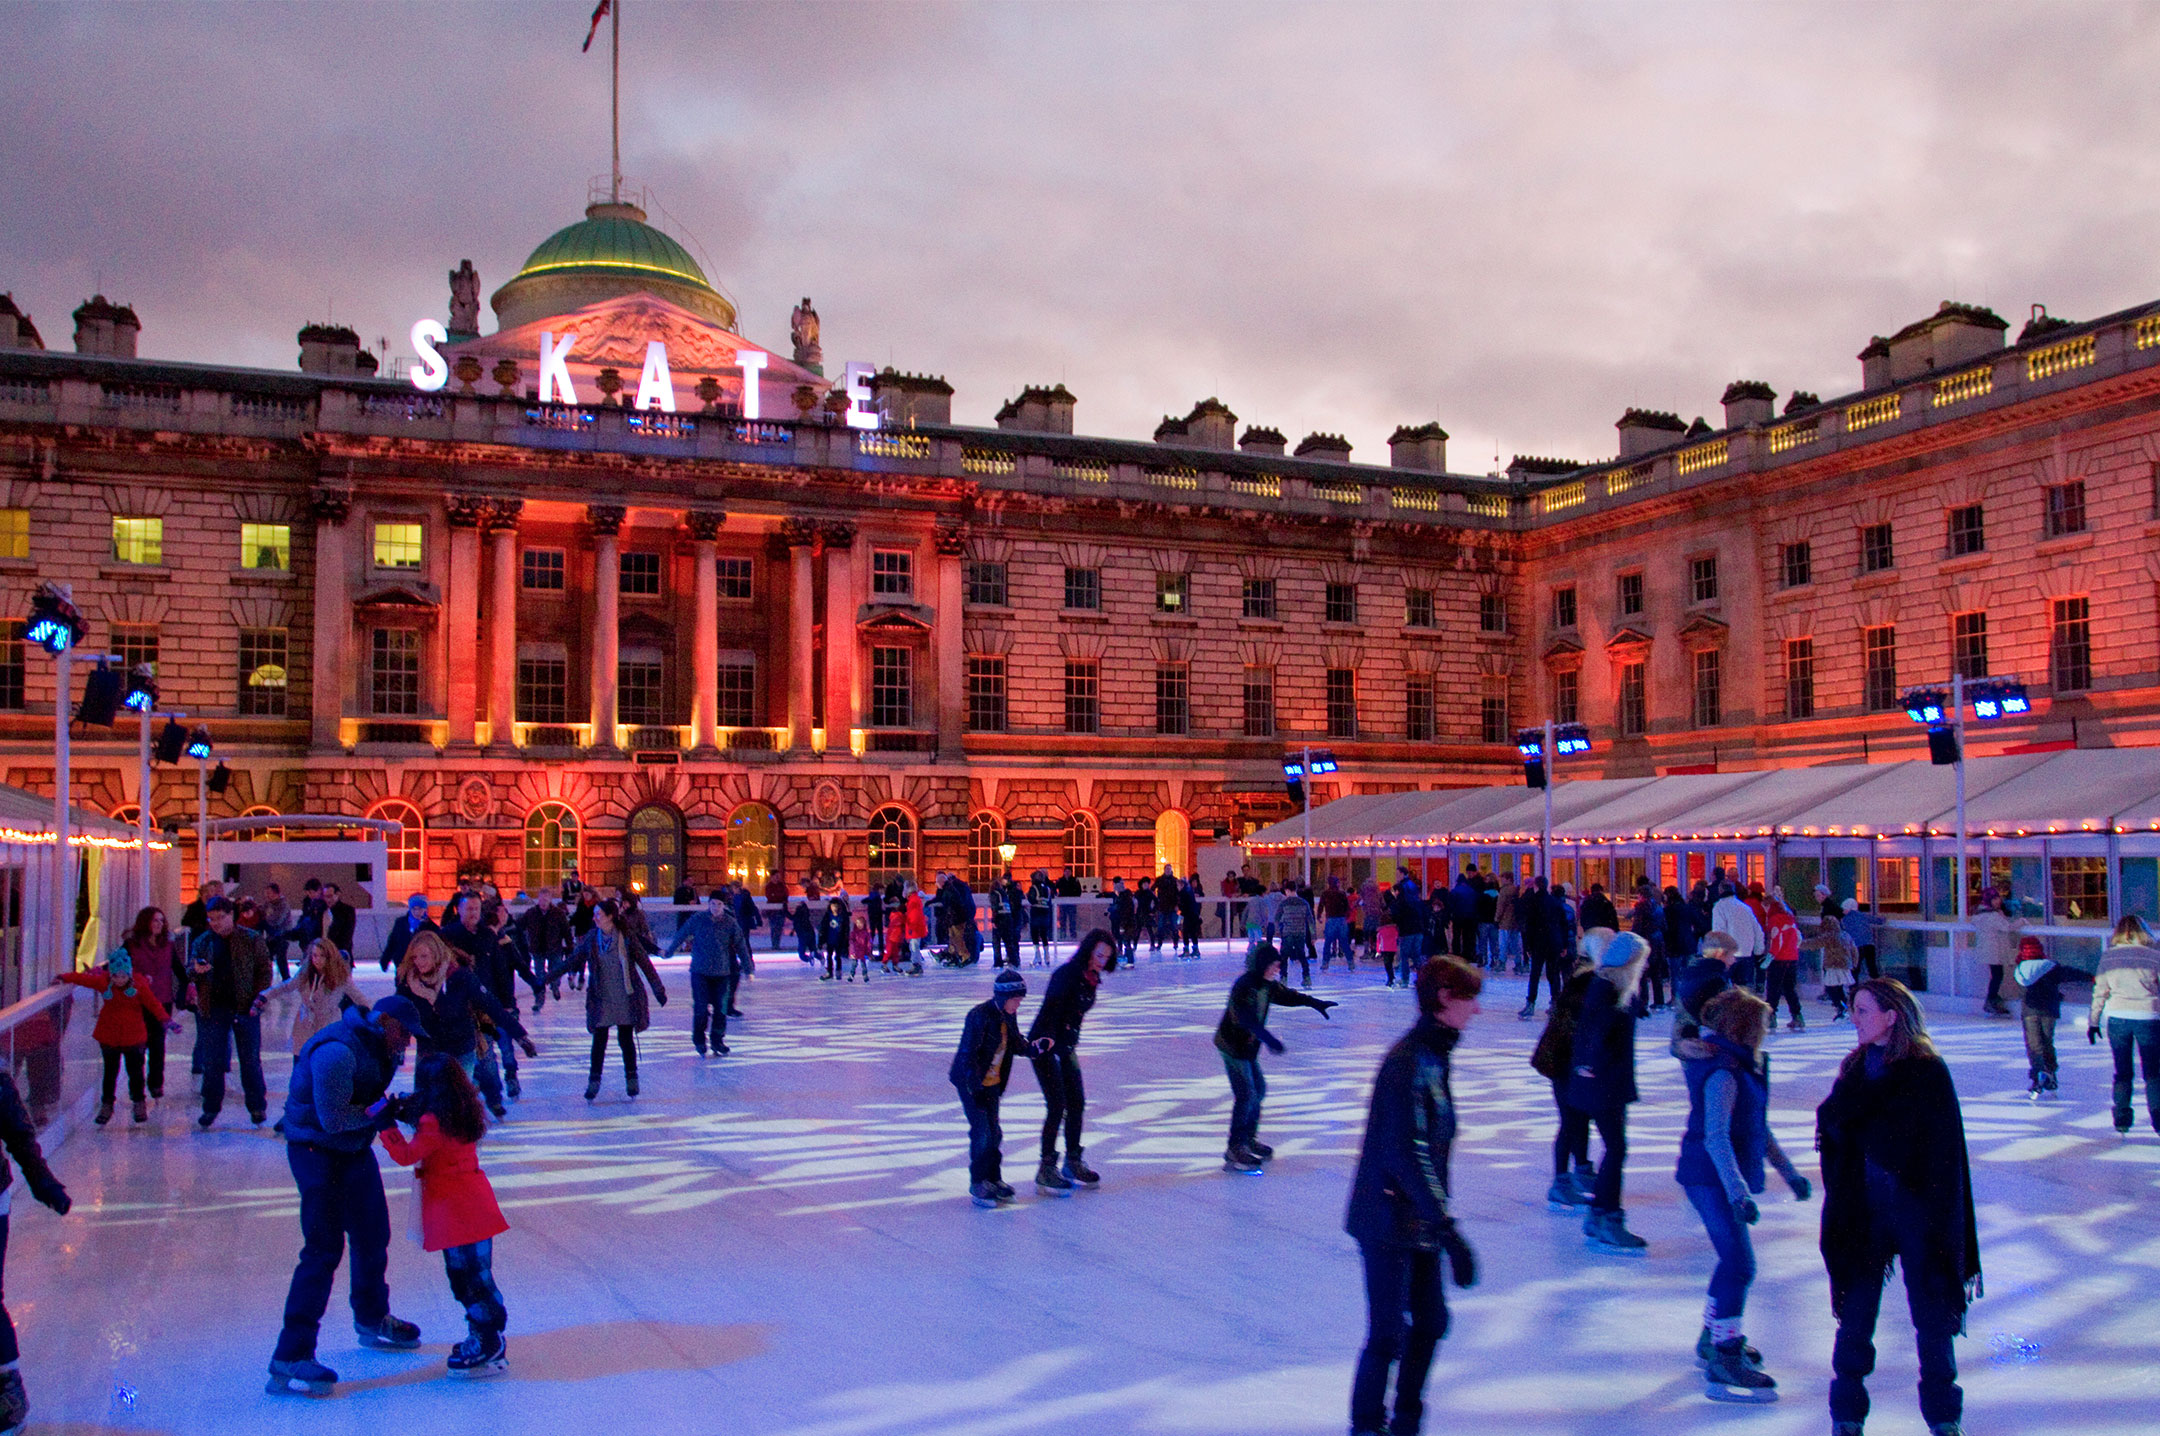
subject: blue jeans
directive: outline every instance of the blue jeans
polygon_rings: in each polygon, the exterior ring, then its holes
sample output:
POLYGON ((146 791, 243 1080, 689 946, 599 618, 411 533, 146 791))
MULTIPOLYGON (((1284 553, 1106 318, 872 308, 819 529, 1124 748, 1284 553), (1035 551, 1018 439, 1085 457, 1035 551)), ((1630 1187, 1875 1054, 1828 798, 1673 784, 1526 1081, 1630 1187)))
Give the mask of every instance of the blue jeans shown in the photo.
POLYGON ((1404 931, 1399 935, 1397 963, 1406 985, 1412 982, 1423 960, 1424 934, 1404 931))
POLYGON ((1730 1200, 1721 1186, 1684 1185, 1683 1190, 1701 1218, 1718 1259, 1707 1288, 1715 1318, 1722 1320, 1743 1317, 1747 1293, 1757 1271, 1748 1227, 1735 1216, 1730 1200))
POLYGON ((969 1127, 969 1174, 971 1184, 1001 1182, 1002 1132, 999 1116, 999 1106, 1003 1093, 1003 1088, 968 1088, 955 1086, 969 1127))
POLYGON ((1266 1091, 1266 1083, 1257 1058, 1243 1060, 1226 1052, 1221 1054, 1233 1095, 1233 1111, 1230 1124, 1228 1146, 1232 1150, 1248 1145, 1255 1140, 1266 1091))
POLYGON ((1349 943, 1349 920, 1345 917, 1333 917, 1324 919, 1321 964, 1324 972, 1333 960, 1341 959, 1347 967, 1351 959, 1349 943))
POLYGON ((1360 1243, 1368 1303, 1368 1337, 1358 1359, 1351 1397, 1351 1427, 1358 1431, 1389 1432, 1396 1436, 1415 1436, 1421 1428, 1424 1390, 1433 1355, 1450 1326, 1437 1253, 1392 1246, 1360 1243), (1390 1366, 1397 1368, 1393 1424, 1388 1421, 1387 1384, 1390 1366))
POLYGON ((320 1324, 347 1241, 351 1244, 350 1301, 357 1326, 376 1326, 390 1313, 386 1275, 390 1225, 385 1195, 372 1146, 353 1152, 288 1142, 288 1162, 299 1191, 303 1247, 290 1286, 275 1360, 295 1361, 314 1357, 320 1324))
POLYGON ((229 1059, 237 1047, 243 1096, 251 1118, 267 1112, 267 1095, 261 1060, 261 1031, 259 1018, 250 1014, 214 1013, 198 1010, 197 1019, 203 1070, 203 1114, 214 1118, 223 1106, 229 1059))
POLYGON ((492 1273, 492 1238, 477 1242, 443 1250, 444 1265, 453 1296, 465 1310, 469 1333, 486 1348, 492 1347, 507 1326, 507 1310, 492 1273))
POLYGON ((2135 1083, 2134 1062, 2141 1060, 2145 1079, 2148 1114, 2156 1131, 2160 1131, 2160 1021, 2132 1020, 2111 1017, 2106 1020, 2106 1035, 2114 1058, 2113 1099, 2113 1121, 2117 1131, 2127 1131, 2133 1124, 2133 1103, 2135 1083))

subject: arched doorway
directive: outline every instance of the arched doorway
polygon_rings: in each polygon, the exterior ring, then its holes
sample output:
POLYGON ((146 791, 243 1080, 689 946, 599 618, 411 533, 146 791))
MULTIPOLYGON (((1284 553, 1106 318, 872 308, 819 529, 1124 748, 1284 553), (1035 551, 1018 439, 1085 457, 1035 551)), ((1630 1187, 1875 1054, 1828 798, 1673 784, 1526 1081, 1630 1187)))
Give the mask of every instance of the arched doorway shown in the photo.
POLYGON ((1063 854, 1065 870, 1085 884, 1091 884, 1099 878, 1100 856, 1100 829, 1094 816, 1086 812, 1075 812, 1070 815, 1064 839, 1063 854))
POLYGON ((627 883, 629 890, 646 899, 669 902, 682 877, 684 840, 682 818, 670 806, 650 802, 632 811, 628 825, 627 860, 627 883))
POLYGON ((395 821, 401 825, 398 833, 384 836, 387 851, 385 890, 389 900, 393 905, 425 889, 423 821, 417 806, 403 799, 386 799, 374 805, 364 816, 373 819, 395 821))
POLYGON ((968 879, 970 887, 978 893, 986 892, 1002 872, 1004 865, 1000 850, 1005 841, 1004 822, 997 812, 985 810, 975 813, 970 820, 968 858, 968 879))
POLYGON ((762 897, 764 886, 772 876, 782 871, 781 827, 776 812, 767 804, 753 802, 740 805, 731 812, 726 824, 727 869, 730 880, 742 884, 756 896, 762 897))
POLYGON ((580 827, 577 815, 563 803, 549 802, 535 807, 525 820, 524 885, 528 891, 560 884, 566 873, 578 866, 580 827))
POLYGON ((915 879, 917 870, 916 824, 913 815, 897 805, 882 807, 873 814, 868 825, 867 874, 870 884, 881 887, 895 879, 906 880, 915 879))
POLYGON ((1189 818, 1178 810, 1167 810, 1158 815, 1155 825, 1155 872, 1159 874, 1166 866, 1180 877, 1191 875, 1191 831, 1189 818))

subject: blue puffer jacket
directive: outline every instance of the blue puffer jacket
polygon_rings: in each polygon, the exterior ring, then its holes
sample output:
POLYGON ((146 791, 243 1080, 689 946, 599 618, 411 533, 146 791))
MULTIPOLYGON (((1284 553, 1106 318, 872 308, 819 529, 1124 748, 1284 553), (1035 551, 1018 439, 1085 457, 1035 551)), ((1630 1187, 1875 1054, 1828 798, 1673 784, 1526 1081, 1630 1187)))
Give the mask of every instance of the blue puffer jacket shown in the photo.
POLYGON ((346 1007, 339 1020, 315 1033, 294 1061, 285 1109, 276 1129, 289 1141, 357 1154, 373 1143, 377 1123, 364 1110, 385 1094, 398 1064, 379 1028, 364 1008, 346 1007))
POLYGON ((1689 1088, 1690 1110, 1676 1168, 1676 1180, 1683 1185, 1723 1189, 1727 1186, 1710 1152, 1705 1125, 1707 1083, 1719 1072, 1730 1074, 1736 1085, 1729 1130, 1731 1150, 1747 1192, 1759 1194, 1765 1189, 1765 1157, 1770 1144, 1767 1116, 1767 1077, 1745 1049, 1719 1033, 1706 1030, 1699 1038, 1708 1055, 1683 1060, 1682 1067, 1689 1088))

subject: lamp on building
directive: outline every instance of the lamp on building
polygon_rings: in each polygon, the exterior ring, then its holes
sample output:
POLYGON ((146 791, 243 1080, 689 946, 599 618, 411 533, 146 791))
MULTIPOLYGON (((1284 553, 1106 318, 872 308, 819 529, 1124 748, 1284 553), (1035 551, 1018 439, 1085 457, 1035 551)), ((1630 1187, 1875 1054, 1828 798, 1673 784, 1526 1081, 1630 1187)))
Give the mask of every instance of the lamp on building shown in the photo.
POLYGON ((128 678, 121 699, 121 707, 132 713, 147 714, 155 708, 159 695, 159 691, 150 664, 144 663, 135 665, 128 678))
POLYGON ((178 762, 183 755, 188 742, 188 731, 176 720, 168 719, 158 736, 154 751, 157 762, 169 764, 178 762))
POLYGON ((1017 844, 1007 841, 998 845, 997 852, 1003 864, 1010 865, 1017 856, 1017 844))
POLYGON ((33 598, 31 610, 26 626, 25 637, 50 655, 58 655, 72 648, 82 640, 83 625, 80 613, 72 602, 71 588, 67 585, 49 581, 41 584, 33 598))

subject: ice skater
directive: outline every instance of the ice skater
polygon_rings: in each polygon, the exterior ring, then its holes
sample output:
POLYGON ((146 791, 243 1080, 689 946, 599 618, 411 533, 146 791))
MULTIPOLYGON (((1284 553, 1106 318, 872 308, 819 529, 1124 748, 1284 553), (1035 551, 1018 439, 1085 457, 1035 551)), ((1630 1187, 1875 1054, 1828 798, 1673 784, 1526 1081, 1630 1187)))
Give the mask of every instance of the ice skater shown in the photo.
MULTIPOLYGON (((21 1099, 11 1073, 0 1066, 0 1140, 19 1167, 33 1197, 59 1215, 66 1216, 72 1204, 68 1193, 51 1171, 42 1154, 33 1120, 21 1099)), ((19 1367, 20 1357, 17 1334, 4 1305, 0 1303, 0 1436, 17 1436, 26 1426, 30 1407, 19 1367)), ((6 1162, 0 1159, 0 1269, 4 1264, 10 1219, 7 1203, 12 1178, 6 1162)))
MULTIPOLYGON (((865 911, 857 910, 851 914, 848 938, 848 982, 854 982, 858 973, 865 984, 870 980, 869 968, 873 949, 876 943, 869 916, 865 911)), ((1018 965, 1016 960, 1012 965, 1016 970, 1018 965)))
POLYGON ((1436 957, 1419 968, 1415 984, 1420 1016, 1414 1028, 1391 1047, 1377 1074, 1344 1226, 1360 1247, 1368 1306, 1368 1336, 1357 1363, 1350 1403, 1351 1436, 1415 1436, 1421 1427, 1425 1382, 1435 1350, 1450 1324, 1438 1262, 1445 1253, 1456 1286, 1467 1289, 1477 1283, 1477 1258, 1451 1215, 1450 1152, 1457 1125, 1451 1090, 1451 1054, 1479 1010, 1482 974, 1453 958, 1436 957), (1386 1399, 1390 1368, 1396 1371, 1396 1394, 1391 1424, 1386 1399))
POLYGON ((2021 1004, 2022 1027, 2029 1067, 2029 1099, 2037 1101, 2058 1091, 2058 1065, 2054 1036, 2061 1009, 2063 985, 2074 982, 2089 982, 2093 979, 2078 970, 2062 966, 2048 957, 2038 937, 2027 934, 2018 939, 2014 976, 2022 991, 2021 1004))
POLYGON ((1285 1045, 1268 1030, 1267 1021, 1271 1006, 1299 1006, 1317 1009, 1325 1019, 1335 1004, 1281 983, 1284 967, 1281 955, 1264 940, 1248 959, 1246 972, 1234 981, 1213 1041, 1222 1057, 1233 1095, 1233 1108, 1223 1170, 1243 1174, 1258 1174, 1274 1149, 1259 1142, 1256 1135, 1267 1087, 1258 1062, 1262 1047, 1280 1055, 1285 1045))
POLYGON ((461 1377, 491 1376, 507 1371, 507 1311, 492 1272, 492 1240, 508 1229, 489 1180, 478 1164, 477 1146, 487 1126, 478 1092, 458 1062, 442 1052, 423 1055, 416 1066, 414 1090, 410 1097, 378 1104, 415 1129, 412 1139, 405 1138, 394 1123, 380 1131, 381 1145, 399 1165, 418 1168, 423 1250, 441 1253, 452 1294, 466 1312, 469 1336, 448 1354, 448 1372, 461 1377))
POLYGON ((104 995, 91 1036, 101 1051, 103 1068, 100 1101, 94 1120, 96 1125, 106 1126, 114 1116, 117 1078, 123 1062, 127 1070, 132 1121, 139 1125, 149 1119, 145 1084, 145 1058, 152 1031, 162 1029, 178 1032, 178 1025, 148 987, 135 979, 132 956, 125 946, 114 950, 103 969, 58 974, 54 982, 79 986, 104 995))
POLYGON ((1706 1393, 1712 1400, 1762 1402, 1777 1400, 1776 1383, 1763 1369, 1760 1354, 1744 1340, 1743 1325, 1746 1297, 1757 1270, 1748 1228, 1759 1219, 1755 1197, 1765 1190, 1765 1161, 1784 1178, 1797 1201, 1812 1196, 1812 1185, 1792 1164, 1769 1130, 1767 1119, 1768 1081, 1760 1051, 1773 1010, 1745 988, 1730 988, 1706 1003, 1694 1052, 1682 1060, 1691 1104, 1675 1175, 1704 1224, 1718 1259, 1709 1283, 1704 1324, 1695 1355, 1704 1368, 1706 1393))
POLYGON ((1598 966, 1584 998, 1573 1039, 1572 1071, 1566 1096, 1570 1106, 1585 1114, 1604 1145, 1583 1229, 1593 1248, 1622 1255, 1644 1255, 1647 1243, 1626 1228, 1621 1200, 1626 1154, 1627 1107, 1639 1098, 1635 1077, 1634 1030, 1637 1019, 1637 988, 1649 954, 1648 944, 1631 931, 1613 936, 1596 955, 1598 966))
POLYGON ((1557 1115, 1557 1127, 1553 1145, 1553 1178, 1547 1194, 1549 1211, 1566 1212, 1589 1204, 1595 1174, 1588 1159, 1589 1121, 1587 1115, 1568 1104, 1566 1093, 1571 1070, 1574 1033, 1587 992, 1596 970, 1592 960, 1579 959, 1574 970, 1549 1008, 1547 1024, 1530 1058, 1531 1067, 1549 1081, 1557 1115))
POLYGON ((1031 1059, 1046 1106, 1036 1184, 1039 1193, 1070 1197, 1076 1186, 1093 1189, 1101 1177, 1084 1163, 1081 1143, 1086 1095, 1075 1050, 1083 1021, 1093 1005, 1104 970, 1117 953, 1116 941, 1107 930, 1095 929, 1082 938, 1072 957, 1053 970, 1028 1035, 1031 1043, 1049 1038, 1049 1049, 1031 1059), (1066 1153, 1060 1166, 1057 1141, 1062 1127, 1066 1153))
POLYGON ((977 1207, 989 1208, 1015 1201, 1015 1189, 1001 1181, 1002 1139, 998 1108, 1009 1082, 1012 1062, 1023 1048, 1038 1057, 1051 1051, 1051 1039, 1046 1036, 1027 1043, 1020 1035, 1015 1016, 1028 989, 1018 968, 1001 968, 993 981, 993 997, 969 1011, 948 1075, 957 1092, 969 1129, 969 1195, 977 1207))
POLYGON ((2130 913, 2116 924, 2095 975, 2089 1017, 2088 1042, 2097 1042, 2104 1031, 2113 1056, 2112 1118, 2117 1135, 2127 1136, 2133 1124, 2134 1060, 2142 1058, 2148 1116, 2156 1132, 2160 1132, 2160 951, 2154 950, 2150 933, 2136 915, 2130 913))

